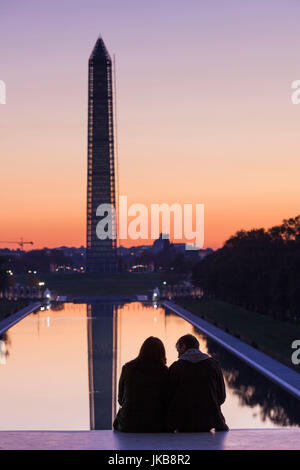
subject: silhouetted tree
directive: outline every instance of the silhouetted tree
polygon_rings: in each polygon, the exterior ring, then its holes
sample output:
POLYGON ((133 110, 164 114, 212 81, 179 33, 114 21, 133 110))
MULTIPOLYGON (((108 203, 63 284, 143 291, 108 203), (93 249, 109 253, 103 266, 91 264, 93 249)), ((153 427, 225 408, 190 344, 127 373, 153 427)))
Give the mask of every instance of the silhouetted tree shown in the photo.
POLYGON ((202 288, 206 295, 231 302, 257 312, 271 316, 278 319, 298 323, 300 322, 300 216, 283 221, 281 225, 273 227, 268 230, 262 229, 254 229, 249 231, 241 230, 227 240, 222 248, 210 254, 193 267, 193 281, 202 288))

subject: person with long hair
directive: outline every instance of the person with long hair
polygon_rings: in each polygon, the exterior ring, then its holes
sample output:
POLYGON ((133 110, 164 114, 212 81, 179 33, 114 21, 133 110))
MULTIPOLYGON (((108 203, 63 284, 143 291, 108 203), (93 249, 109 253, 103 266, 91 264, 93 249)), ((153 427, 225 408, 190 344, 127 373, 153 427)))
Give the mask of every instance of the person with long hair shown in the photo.
POLYGON ((167 390, 168 384, 168 369, 166 365, 166 355, 164 345, 160 339, 151 336, 145 340, 141 347, 138 357, 123 366, 119 382, 118 402, 121 406, 114 421, 114 429, 123 432, 162 432, 166 431, 167 390))

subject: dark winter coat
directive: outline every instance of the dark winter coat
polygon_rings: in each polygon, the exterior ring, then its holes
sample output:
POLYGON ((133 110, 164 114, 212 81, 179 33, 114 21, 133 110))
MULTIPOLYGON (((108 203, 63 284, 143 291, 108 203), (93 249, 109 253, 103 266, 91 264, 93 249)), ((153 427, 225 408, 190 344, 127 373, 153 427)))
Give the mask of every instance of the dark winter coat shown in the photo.
POLYGON ((224 379, 218 362, 209 356, 196 349, 188 349, 180 358, 180 359, 172 364, 169 370, 169 401, 167 422, 169 431, 190 432, 210 431, 213 427, 217 430, 228 430, 225 420, 221 412, 220 405, 224 403, 226 397, 224 379))
POLYGON ((167 367, 160 364, 136 359, 123 366, 121 376, 119 382, 119 388, 118 401, 121 406, 114 421, 114 429, 126 432, 161 432, 166 431, 167 387, 168 383, 168 371, 167 367))

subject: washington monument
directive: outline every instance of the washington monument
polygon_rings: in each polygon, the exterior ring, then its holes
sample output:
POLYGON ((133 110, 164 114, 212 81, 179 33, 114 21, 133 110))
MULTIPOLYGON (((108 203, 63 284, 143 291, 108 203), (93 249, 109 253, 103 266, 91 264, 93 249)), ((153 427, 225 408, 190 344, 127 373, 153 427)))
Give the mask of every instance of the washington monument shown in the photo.
MULTIPOLYGON (((97 207, 101 204, 110 204, 116 208, 115 167, 114 136, 113 96, 112 75, 112 62, 103 40, 99 37, 89 59, 88 98, 88 153, 87 198, 87 272, 102 273, 115 272, 117 268, 116 255, 116 239, 109 239, 101 240, 97 237, 96 230, 97 223, 101 220, 96 214, 97 207)), ((116 224, 115 217, 111 225, 116 224)))

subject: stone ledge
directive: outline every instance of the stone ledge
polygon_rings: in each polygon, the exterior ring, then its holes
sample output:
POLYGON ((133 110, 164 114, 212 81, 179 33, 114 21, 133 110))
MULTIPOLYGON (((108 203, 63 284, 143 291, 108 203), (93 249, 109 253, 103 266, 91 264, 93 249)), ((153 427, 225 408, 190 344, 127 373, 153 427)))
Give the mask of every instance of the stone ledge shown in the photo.
POLYGON ((0 450, 7 450, 123 450, 249 450, 300 450, 300 428, 283 428, 279 429, 238 429, 227 432, 220 432, 213 435, 209 433, 153 434, 122 433, 111 431, 0 431, 0 450))

